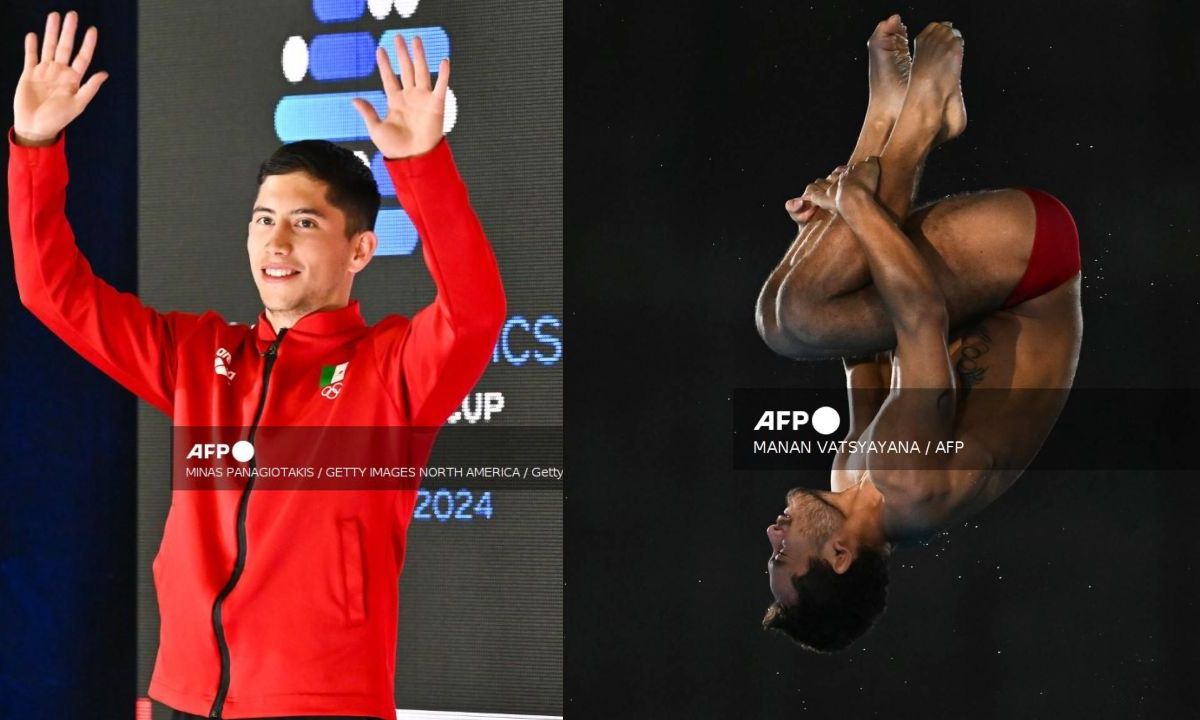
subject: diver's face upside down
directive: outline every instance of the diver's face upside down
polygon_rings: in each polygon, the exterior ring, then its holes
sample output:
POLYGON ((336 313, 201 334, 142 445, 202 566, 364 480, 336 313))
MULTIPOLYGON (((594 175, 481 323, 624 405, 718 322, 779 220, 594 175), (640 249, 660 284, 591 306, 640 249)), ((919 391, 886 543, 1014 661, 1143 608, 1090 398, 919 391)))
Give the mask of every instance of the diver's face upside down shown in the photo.
POLYGON ((877 530, 879 494, 870 487, 837 493, 796 488, 788 493, 785 511, 766 531, 773 550, 767 570, 774 599, 763 619, 764 628, 780 631, 805 648, 821 652, 831 652, 844 648, 867 631, 884 610, 886 599, 888 545, 877 530))
POLYGON ((805 574, 812 559, 823 558, 834 565, 839 551, 831 541, 833 534, 845 522, 845 515, 826 498, 829 492, 795 488, 788 493, 786 509, 767 530, 767 535, 773 551, 768 564, 771 591, 778 602, 789 606, 797 601, 793 578, 805 574))

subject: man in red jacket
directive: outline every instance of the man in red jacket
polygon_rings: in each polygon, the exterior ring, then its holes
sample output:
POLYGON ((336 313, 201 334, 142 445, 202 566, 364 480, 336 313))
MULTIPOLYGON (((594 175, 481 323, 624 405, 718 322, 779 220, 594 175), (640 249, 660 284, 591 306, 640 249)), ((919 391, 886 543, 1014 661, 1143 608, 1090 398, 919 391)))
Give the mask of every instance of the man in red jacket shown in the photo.
MULTIPOLYGON (((102 371, 171 417, 179 435, 187 428, 235 428, 239 439, 257 447, 242 481, 206 488, 175 482, 161 548, 153 566, 161 619, 159 651, 148 693, 186 718, 393 717, 399 579, 416 492, 415 481, 368 488, 333 482, 302 492, 254 491, 257 476, 272 460, 266 437, 275 430, 273 448, 302 446, 277 429, 303 427, 303 449, 319 454, 346 428, 438 428, 485 370, 504 318, 505 299, 494 256, 471 207, 441 130, 450 65, 443 59, 434 85, 418 38, 411 55, 398 35, 399 80, 382 49, 376 54, 389 108, 382 119, 366 101, 354 101, 422 240, 423 256, 437 286, 437 299, 410 319, 393 314, 368 327, 350 296, 354 276, 368 265, 378 245, 372 230, 381 199, 370 172, 349 151, 319 140, 284 145, 262 166, 246 244, 251 270, 265 308, 253 326, 227 322, 215 313, 158 312, 97 278, 78 249, 65 215, 67 174, 63 130, 93 99, 107 74, 82 81, 96 45, 97 29, 90 28, 74 54, 77 16, 50 13, 39 56, 36 33, 27 34, 24 69, 17 86, 10 146, 9 207, 16 275, 22 303, 52 331, 102 371)), ((418 442, 380 450, 418 464, 425 451, 418 442)), ((173 465, 190 468, 196 459, 178 449, 173 465)))

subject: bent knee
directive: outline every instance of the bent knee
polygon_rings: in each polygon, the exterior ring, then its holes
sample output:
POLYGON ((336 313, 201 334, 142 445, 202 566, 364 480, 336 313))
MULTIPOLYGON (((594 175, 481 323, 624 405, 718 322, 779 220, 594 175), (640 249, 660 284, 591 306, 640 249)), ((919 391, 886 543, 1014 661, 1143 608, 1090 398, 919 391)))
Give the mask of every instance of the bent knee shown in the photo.
POLYGON ((755 308, 755 326, 760 337, 767 346, 774 352, 781 355, 789 356, 795 343, 781 326, 776 308, 777 294, 769 281, 759 296, 755 308))
POLYGON ((777 354, 793 359, 824 359, 836 355, 826 345, 827 335, 819 324, 820 313, 811 301, 797 293, 787 293, 781 288, 778 295, 771 297, 760 295, 755 315, 756 326, 760 336, 770 349, 777 354))

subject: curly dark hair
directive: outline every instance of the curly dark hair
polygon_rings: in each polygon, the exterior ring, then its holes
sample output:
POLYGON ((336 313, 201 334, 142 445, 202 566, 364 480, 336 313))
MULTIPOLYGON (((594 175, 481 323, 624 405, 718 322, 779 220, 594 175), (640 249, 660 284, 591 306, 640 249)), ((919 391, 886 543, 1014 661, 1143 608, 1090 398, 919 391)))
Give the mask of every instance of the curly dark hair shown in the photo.
POLYGON ((837 574, 827 560, 815 557, 811 559, 807 573, 791 578, 799 600, 792 606, 776 602, 769 606, 762 622, 764 628, 782 632, 806 649, 817 652, 834 652, 845 648, 868 631, 886 608, 888 566, 885 554, 872 549, 860 548, 858 555, 844 574, 837 574))
POLYGON ((378 186, 370 169, 349 149, 325 140, 303 140, 282 145, 261 165, 256 179, 260 186, 267 176, 303 172, 328 186, 326 197, 329 203, 344 213, 346 237, 352 237, 359 232, 373 229, 381 203, 378 186))

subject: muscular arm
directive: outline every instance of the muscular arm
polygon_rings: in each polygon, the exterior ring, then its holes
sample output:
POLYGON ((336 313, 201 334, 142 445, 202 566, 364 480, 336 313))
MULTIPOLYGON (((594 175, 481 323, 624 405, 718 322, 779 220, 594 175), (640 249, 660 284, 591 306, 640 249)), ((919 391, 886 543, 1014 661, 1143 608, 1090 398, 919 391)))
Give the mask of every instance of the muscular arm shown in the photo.
POLYGON ((869 193, 843 188, 841 204, 846 222, 858 238, 897 337, 893 380, 888 396, 865 434, 865 440, 916 442, 921 451, 908 457, 868 455, 867 468, 875 484, 889 498, 889 523, 903 533, 924 534, 943 526, 975 483, 985 464, 980 458, 969 470, 952 470, 942 455, 925 454, 926 444, 953 439, 956 410, 956 381, 946 341, 948 319, 941 293, 927 264, 902 232, 869 193))
MULTIPOLYGON (((874 353, 865 357, 843 358, 846 377, 849 408, 849 421, 845 441, 855 441, 861 437, 874 419, 888 395, 891 379, 891 360, 887 353, 874 353)), ((858 471, 847 469, 851 454, 843 450, 836 455, 831 467, 830 487, 835 491, 851 486, 858 478, 858 471)))
POLYGON ((946 344, 947 321, 944 297, 927 263, 873 195, 846 179, 842 182, 840 206, 847 224, 858 239, 884 306, 897 334, 896 365, 900 387, 945 387, 953 390, 953 376, 946 344))
POLYGON ((889 353, 881 352, 853 358, 849 357, 843 358, 843 366, 845 371, 850 415, 847 439, 858 439, 873 420, 888 395, 891 383, 891 358, 889 353))

